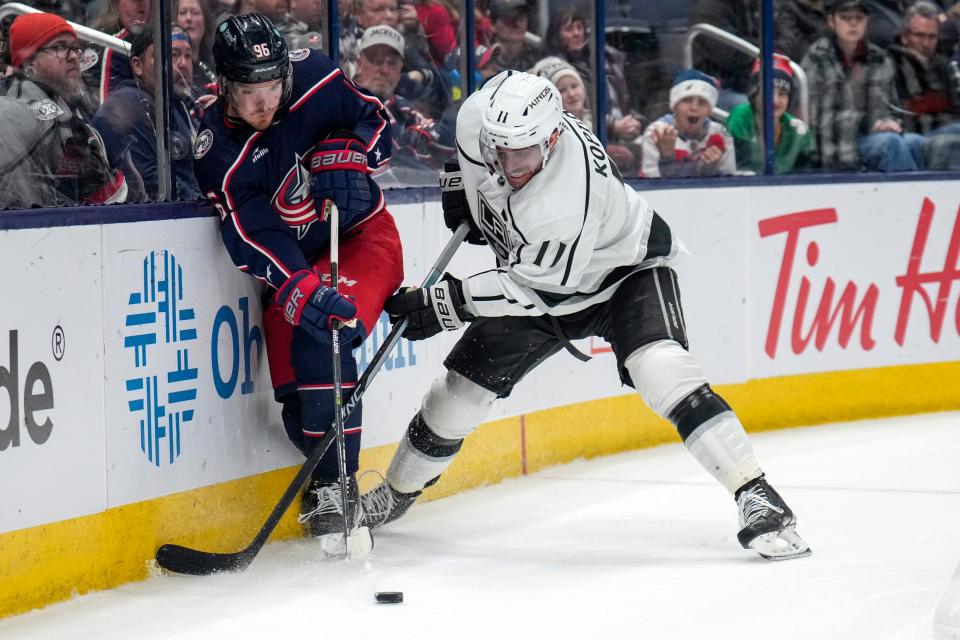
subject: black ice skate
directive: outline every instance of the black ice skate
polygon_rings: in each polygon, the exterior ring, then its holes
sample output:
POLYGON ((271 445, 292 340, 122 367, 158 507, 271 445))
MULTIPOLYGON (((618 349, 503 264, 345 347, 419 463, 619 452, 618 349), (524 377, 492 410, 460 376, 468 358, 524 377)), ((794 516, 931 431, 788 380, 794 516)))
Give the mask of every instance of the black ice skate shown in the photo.
POLYGON ((422 492, 404 493, 398 492, 390 486, 388 482, 384 479, 381 483, 361 497, 363 512, 363 519, 362 524, 371 528, 377 528, 402 517, 413 504, 422 492))
POLYGON ((363 515, 357 481, 355 475, 349 475, 346 482, 347 492, 346 506, 349 535, 345 545, 343 539, 343 518, 344 508, 339 481, 324 482, 312 478, 302 498, 302 512, 297 522, 306 522, 311 536, 321 538, 321 546, 324 552, 330 555, 342 555, 357 556, 364 555, 372 549, 373 542, 367 527, 362 525, 363 515))
POLYGON ((810 555, 811 550, 805 541, 795 532, 796 520, 793 513, 780 496, 768 483, 763 476, 749 482, 738 490, 735 497, 740 513, 741 528, 737 537, 743 548, 756 550, 763 558, 770 560, 786 560, 810 555))

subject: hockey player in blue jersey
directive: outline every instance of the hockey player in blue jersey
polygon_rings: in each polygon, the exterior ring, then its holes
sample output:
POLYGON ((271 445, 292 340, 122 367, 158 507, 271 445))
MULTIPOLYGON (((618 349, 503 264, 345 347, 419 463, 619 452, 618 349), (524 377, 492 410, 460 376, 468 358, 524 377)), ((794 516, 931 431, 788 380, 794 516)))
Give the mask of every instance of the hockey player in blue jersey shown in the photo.
MULTIPOLYGON (((213 49, 219 84, 219 101, 206 113, 194 147, 195 169, 201 190, 220 213, 223 240, 236 266, 272 288, 263 321, 272 381, 289 439, 306 455, 323 436, 334 420, 330 323, 357 320, 355 327, 341 329, 343 389, 348 393, 357 380, 357 365, 351 353, 377 322, 387 298, 402 282, 402 253, 398 233, 383 196, 371 174, 389 163, 391 134, 380 100, 353 85, 322 51, 304 49, 289 52, 278 29, 263 15, 249 14, 230 17, 218 26, 213 49), (326 201, 336 203, 340 214, 339 294, 328 286, 330 224, 323 214, 326 201)), ((355 475, 360 447, 361 411, 357 406, 345 424, 348 484, 346 501, 339 490, 336 452, 332 447, 318 465, 304 495, 301 520, 307 522, 312 535, 321 536, 342 531, 341 510, 345 508, 351 524, 357 530, 362 517, 355 475)))

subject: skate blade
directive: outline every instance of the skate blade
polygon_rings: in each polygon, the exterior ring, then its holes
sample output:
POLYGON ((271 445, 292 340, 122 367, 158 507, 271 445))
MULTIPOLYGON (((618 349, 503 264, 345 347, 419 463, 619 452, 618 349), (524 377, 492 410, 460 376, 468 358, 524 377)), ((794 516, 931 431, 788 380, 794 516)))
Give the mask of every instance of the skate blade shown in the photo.
POLYGON ((330 556, 353 558, 364 558, 372 551, 374 544, 372 535, 368 527, 362 526, 351 532, 345 545, 343 533, 328 534, 319 537, 322 551, 325 555, 330 556))
POLYGON ((773 532, 760 535, 749 543, 749 547, 765 559, 775 561, 799 558, 811 555, 812 551, 805 541, 791 527, 779 532, 773 532))

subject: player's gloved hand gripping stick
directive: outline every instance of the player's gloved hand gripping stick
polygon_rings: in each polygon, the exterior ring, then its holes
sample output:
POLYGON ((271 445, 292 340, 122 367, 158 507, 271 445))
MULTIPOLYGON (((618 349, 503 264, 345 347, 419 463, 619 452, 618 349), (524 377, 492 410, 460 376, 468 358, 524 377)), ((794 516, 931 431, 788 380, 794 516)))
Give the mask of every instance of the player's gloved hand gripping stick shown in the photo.
MULTIPOLYGON (((292 325, 299 326, 318 339, 324 337, 336 324, 347 325, 356 321, 357 308, 353 301, 339 294, 336 283, 329 287, 321 283, 320 274, 312 270, 306 269, 294 272, 277 291, 276 302, 283 311, 284 318, 292 325)), ((334 210, 337 205, 330 205, 329 210, 334 210)), ((332 247, 334 235, 332 231, 331 242, 332 247)), ((330 262, 334 261, 332 250, 330 262)))
MULTIPOLYGON (((227 553, 208 552, 173 544, 164 544, 158 550, 156 556, 157 563, 166 570, 178 573, 196 575, 206 575, 221 571, 240 571, 248 567, 264 545, 283 515, 299 494, 312 472, 336 437, 336 429, 334 424, 309 455, 284 493, 250 544, 240 551, 227 553)), ((355 386, 352 393, 343 405, 341 419, 346 420, 365 393, 372 380, 396 345, 407 325, 406 318, 394 325, 383 344, 374 356, 355 386)), ((426 276, 420 287, 429 287, 436 283, 469 231, 468 224, 461 224, 447 244, 426 276)))
POLYGON ((464 306, 464 296, 461 281, 450 274, 445 274, 441 280, 433 286, 417 288, 411 287, 399 291, 391 296, 384 305, 393 322, 404 320, 409 323, 402 336, 412 341, 427 339, 443 331, 454 331, 462 328, 468 322, 476 318, 464 306))
POLYGON ((318 206, 325 200, 333 201, 348 221, 368 212, 372 204, 372 192, 370 187, 368 159, 364 143, 351 132, 339 131, 333 133, 329 138, 316 144, 313 152, 309 158, 310 184, 311 193, 318 206))
MULTIPOLYGON (((385 309, 394 323, 404 320, 408 323, 402 337, 415 341, 429 338, 445 330, 449 331, 458 330, 475 317, 465 308, 462 282, 448 273, 436 285, 428 287, 407 287, 392 295, 385 304, 385 309)), ((473 244, 486 244, 486 240, 472 218, 464 188, 463 178, 458 161, 445 162, 443 171, 440 175, 441 199, 445 225, 453 232, 466 223, 469 229, 464 241, 473 244)))

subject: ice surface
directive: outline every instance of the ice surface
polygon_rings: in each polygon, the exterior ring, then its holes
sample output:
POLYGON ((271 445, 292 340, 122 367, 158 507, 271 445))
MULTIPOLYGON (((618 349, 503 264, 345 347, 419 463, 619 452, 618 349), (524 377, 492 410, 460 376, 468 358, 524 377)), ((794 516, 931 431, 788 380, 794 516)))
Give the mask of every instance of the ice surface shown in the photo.
POLYGON ((825 426, 755 435, 752 440, 769 478, 799 516, 799 530, 815 552, 808 558, 772 564, 739 547, 736 541, 737 517, 734 500, 678 445, 578 462, 443 500, 415 506, 405 518, 378 532, 375 551, 366 560, 349 563, 321 561, 317 542, 306 539, 269 545, 246 573, 201 577, 160 577, 0 621, 0 638, 37 640, 71 638, 270 638, 413 640, 650 638, 655 639, 835 639, 908 640, 932 637, 931 620, 960 555, 960 413, 943 413, 825 426), (404 604, 377 605, 375 591, 404 591, 404 604))

